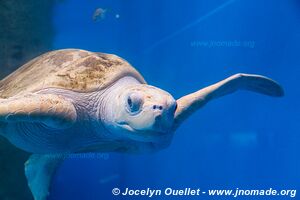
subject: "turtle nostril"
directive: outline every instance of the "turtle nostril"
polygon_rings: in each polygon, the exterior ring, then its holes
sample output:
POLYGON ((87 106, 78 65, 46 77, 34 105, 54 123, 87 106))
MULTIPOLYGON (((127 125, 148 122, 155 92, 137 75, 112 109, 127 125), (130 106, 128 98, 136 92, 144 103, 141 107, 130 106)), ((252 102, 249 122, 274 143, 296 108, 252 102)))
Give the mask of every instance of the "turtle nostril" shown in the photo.
POLYGON ((153 105, 154 106, 151 108, 156 109, 162 110, 163 108, 163 106, 153 105))

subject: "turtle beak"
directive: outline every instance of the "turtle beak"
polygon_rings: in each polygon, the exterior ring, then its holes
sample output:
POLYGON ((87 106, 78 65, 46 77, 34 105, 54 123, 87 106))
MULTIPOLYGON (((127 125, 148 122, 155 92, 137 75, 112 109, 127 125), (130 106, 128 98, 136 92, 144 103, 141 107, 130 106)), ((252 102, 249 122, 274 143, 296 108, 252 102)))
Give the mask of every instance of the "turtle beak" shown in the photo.
POLYGON ((169 132, 171 129, 173 125, 174 121, 174 116, 177 105, 176 101, 172 101, 174 102, 168 102, 163 106, 158 108, 158 110, 154 110, 156 116, 155 117, 154 129, 159 131, 160 132, 169 132))

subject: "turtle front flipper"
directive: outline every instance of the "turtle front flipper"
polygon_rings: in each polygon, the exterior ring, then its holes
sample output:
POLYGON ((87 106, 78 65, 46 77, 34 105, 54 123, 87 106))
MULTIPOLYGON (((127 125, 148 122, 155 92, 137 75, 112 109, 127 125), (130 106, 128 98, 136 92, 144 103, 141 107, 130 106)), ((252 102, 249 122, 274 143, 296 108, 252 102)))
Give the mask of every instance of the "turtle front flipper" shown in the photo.
POLYGON ((64 161, 65 157, 63 154, 34 154, 30 156, 30 158, 26 161, 25 166, 25 173, 28 183, 28 185, 34 197, 34 200, 46 200, 49 194, 50 185, 51 185, 52 178, 60 164, 64 161))
POLYGON ((280 85, 276 82, 269 78, 260 75, 246 74, 236 74, 224 80, 195 92, 188 95, 184 96, 177 100, 177 108, 175 114, 175 124, 174 128, 177 128, 183 120, 184 120, 188 117, 195 111, 203 106, 209 101, 216 98, 232 93, 240 89, 247 90, 267 95, 277 97, 283 96, 284 92, 280 85))
POLYGON ((57 129, 62 129, 70 127, 76 120, 77 116, 75 107, 70 101, 58 95, 50 94, 30 94, 22 96, 11 97, 7 99, 0 99, 0 121, 7 122, 7 123, 14 122, 32 122, 41 123, 46 126, 50 128, 57 129))

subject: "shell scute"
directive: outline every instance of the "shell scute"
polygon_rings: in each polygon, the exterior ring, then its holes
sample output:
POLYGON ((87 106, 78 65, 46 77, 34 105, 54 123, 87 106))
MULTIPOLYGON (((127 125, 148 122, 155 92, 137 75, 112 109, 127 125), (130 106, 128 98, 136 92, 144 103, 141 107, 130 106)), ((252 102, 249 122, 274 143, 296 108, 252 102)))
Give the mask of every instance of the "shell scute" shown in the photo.
POLYGON ((13 96, 18 94, 36 91, 47 88, 61 88, 81 92, 90 92, 105 88, 120 78, 127 76, 132 76, 142 83, 146 83, 142 76, 126 61, 119 57, 111 54, 97 53, 76 49, 66 49, 62 50, 52 51, 42 55, 28 62, 0 82, 0 97, 5 98, 13 96))

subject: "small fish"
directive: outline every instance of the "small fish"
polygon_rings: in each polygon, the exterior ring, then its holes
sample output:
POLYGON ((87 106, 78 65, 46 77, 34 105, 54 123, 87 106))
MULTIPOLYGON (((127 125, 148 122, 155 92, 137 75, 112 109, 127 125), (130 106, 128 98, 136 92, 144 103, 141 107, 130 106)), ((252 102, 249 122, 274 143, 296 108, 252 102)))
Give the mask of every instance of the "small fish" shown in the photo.
POLYGON ((92 19, 93 17, 93 21, 94 21, 96 22, 104 19, 106 14, 107 10, 102 8, 97 8, 94 12, 92 19))

